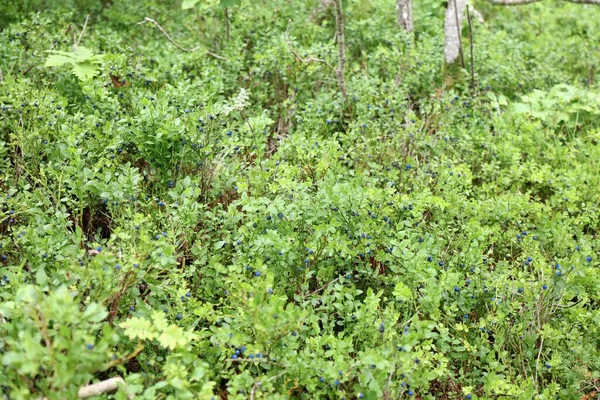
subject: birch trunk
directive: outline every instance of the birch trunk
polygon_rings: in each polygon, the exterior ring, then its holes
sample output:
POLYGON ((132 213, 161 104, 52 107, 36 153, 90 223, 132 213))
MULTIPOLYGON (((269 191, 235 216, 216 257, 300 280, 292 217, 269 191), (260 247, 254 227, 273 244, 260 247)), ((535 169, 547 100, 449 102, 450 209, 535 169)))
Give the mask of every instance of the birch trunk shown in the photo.
POLYGON ((461 41, 461 33, 462 21, 466 4, 466 0, 449 0, 448 6, 446 11, 445 20, 445 27, 444 31, 445 35, 445 42, 444 51, 446 64, 452 64, 458 61, 460 55, 462 50, 461 41))
POLYGON ((338 51, 338 65, 336 71, 339 89, 344 99, 347 97, 347 93, 345 79, 345 65, 346 61, 345 48, 345 32, 342 0, 335 0, 335 10, 336 32, 338 51))
POLYGON ((412 32, 414 27, 413 28, 412 7, 412 0, 397 0, 396 6, 397 16, 397 21, 399 28, 404 30, 408 32, 412 32))

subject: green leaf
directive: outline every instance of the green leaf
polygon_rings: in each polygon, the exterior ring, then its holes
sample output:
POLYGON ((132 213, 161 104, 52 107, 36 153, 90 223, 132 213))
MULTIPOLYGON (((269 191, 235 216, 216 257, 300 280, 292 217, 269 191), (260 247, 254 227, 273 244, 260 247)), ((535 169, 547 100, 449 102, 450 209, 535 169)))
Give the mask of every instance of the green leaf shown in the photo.
POLYGON ((82 318, 90 322, 100 322, 108 316, 108 312, 106 311, 105 307, 97 303, 90 303, 86 308, 82 316, 82 318))
POLYGON ((68 63, 72 63, 76 60, 75 59, 72 55, 69 55, 51 54, 46 61, 45 65, 46 67, 61 66, 68 63))
POLYGON ((193 8, 199 1, 200 0, 183 0, 181 8, 184 10, 187 9, 193 8))
POLYGON ((241 4, 241 0, 220 0, 219 5, 219 7, 224 8, 236 6, 241 4))
POLYGON ((158 340, 163 347, 168 348, 173 350, 178 347, 185 346, 189 341, 182 329, 175 325, 170 325, 164 329, 162 333, 158 338, 158 340))
POLYGON ((124 329, 125 335, 132 339, 140 339, 144 340, 146 339, 151 340, 156 337, 156 333, 150 321, 141 318, 133 317, 123 322, 119 326, 124 329))
POLYGON ((86 80, 92 78, 96 74, 98 70, 97 66, 93 64, 88 62, 82 63, 75 63, 72 70, 75 75, 81 80, 86 80))

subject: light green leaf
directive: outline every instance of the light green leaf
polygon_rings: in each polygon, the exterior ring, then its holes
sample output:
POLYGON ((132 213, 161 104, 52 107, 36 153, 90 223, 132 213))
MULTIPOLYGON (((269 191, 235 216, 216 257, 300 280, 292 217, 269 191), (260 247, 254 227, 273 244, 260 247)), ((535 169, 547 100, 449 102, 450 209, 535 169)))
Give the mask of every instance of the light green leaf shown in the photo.
POLYGON ((182 9, 189 9, 194 7, 199 1, 200 0, 183 0, 182 5, 182 9))
POLYGON ((185 333, 182 329, 175 325, 169 325, 162 333, 158 338, 159 343, 166 348, 174 349, 178 347, 184 346, 190 341, 186 338, 185 333))
POLYGON ((82 47, 78 47, 77 51, 74 53, 77 61, 78 62, 86 61, 91 59, 94 55, 92 51, 85 47, 81 46, 82 47))
POLYGON ((104 307, 97 303, 90 303, 86 308, 82 316, 82 318, 90 322, 100 322, 105 319, 108 315, 108 313, 104 307))
POLYGON ((156 337, 156 333, 150 321, 140 318, 136 317, 132 317, 126 321, 122 322, 119 326, 124 329, 125 335, 132 339, 140 339, 144 340, 146 339, 151 340, 156 337))
POLYGON ((73 66, 73 73, 81 80, 86 80, 91 78, 98 72, 97 66, 91 63, 87 62, 81 63, 75 63, 73 66))
POLYGON ((73 56, 69 55, 51 54, 46 61, 45 65, 46 67, 61 66, 68 63, 73 63, 75 60, 73 56))
POLYGON ((236 6, 241 4, 241 0, 220 0, 219 5, 219 7, 224 8, 236 6))

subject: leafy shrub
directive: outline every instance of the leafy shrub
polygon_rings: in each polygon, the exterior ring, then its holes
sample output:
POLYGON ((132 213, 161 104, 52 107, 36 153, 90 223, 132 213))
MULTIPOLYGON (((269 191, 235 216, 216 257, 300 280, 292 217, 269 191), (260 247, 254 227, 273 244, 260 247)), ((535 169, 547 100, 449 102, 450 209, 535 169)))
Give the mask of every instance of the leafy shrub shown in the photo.
POLYGON ((328 398, 576 398, 592 394, 600 379, 598 365, 598 196, 597 85, 580 75, 598 69, 590 61, 547 64, 562 57, 573 62, 573 46, 591 54, 599 21, 584 8, 565 7, 555 14, 552 5, 516 10, 483 9, 489 22, 475 25, 477 90, 441 90, 441 3, 415 3, 416 36, 398 33, 388 2, 346 2, 349 46, 347 102, 337 93, 335 75, 323 62, 307 63, 297 58, 316 57, 335 64, 332 17, 315 2, 244 3, 229 10, 230 38, 224 33, 225 15, 214 0, 183 11, 180 4, 115 2, 93 14, 79 46, 102 58, 76 60, 68 27, 79 35, 83 18, 51 6, 36 14, 20 14, 0 32, 0 189, 0 390, 5 398, 74 398, 80 386, 121 374, 126 385, 104 398, 328 398), (68 68, 46 68, 51 42, 53 51, 96 70, 80 79, 68 68), (175 48, 156 27, 135 25, 148 15, 160 15, 161 27, 192 53, 175 48))

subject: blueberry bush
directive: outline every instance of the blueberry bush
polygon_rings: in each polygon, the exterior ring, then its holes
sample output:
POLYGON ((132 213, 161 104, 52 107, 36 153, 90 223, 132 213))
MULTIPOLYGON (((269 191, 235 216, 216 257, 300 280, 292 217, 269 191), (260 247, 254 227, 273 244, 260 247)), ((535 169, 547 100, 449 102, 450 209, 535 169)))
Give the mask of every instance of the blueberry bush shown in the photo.
POLYGON ((473 55, 466 30, 462 38, 467 64, 464 83, 443 86, 443 2, 426 0, 414 3, 415 29, 411 35, 397 28, 392 0, 345 0, 347 99, 339 93, 333 65, 337 64, 334 12, 327 1, 183 1, 71 1, 29 1, 0 3, 0 395, 6 399, 77 399, 80 387, 120 375, 125 383, 98 399, 591 399, 600 392, 600 97, 600 8, 557 2, 510 8, 475 2, 485 21, 473 20, 473 55))

